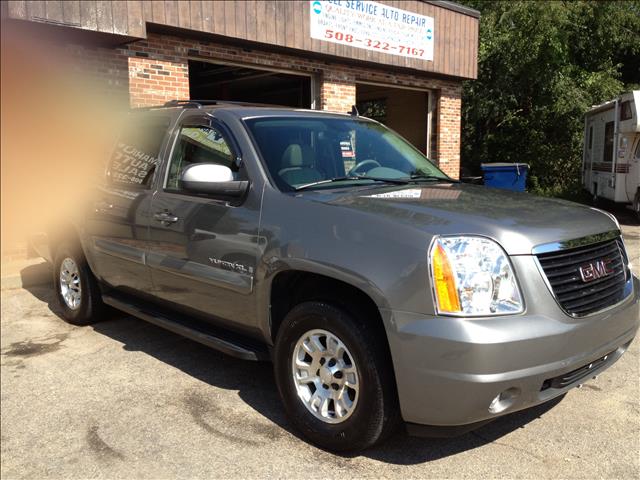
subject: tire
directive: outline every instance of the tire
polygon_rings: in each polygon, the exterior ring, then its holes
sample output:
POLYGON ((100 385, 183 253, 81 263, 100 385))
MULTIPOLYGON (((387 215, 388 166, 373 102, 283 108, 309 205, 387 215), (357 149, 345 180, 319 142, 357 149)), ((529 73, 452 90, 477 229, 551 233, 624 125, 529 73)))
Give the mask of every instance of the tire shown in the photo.
POLYGON ((635 213, 636 217, 637 220, 640 221, 640 190, 638 190, 635 195, 635 197, 633 203, 633 209, 635 213))
POLYGON ((386 339, 371 325, 330 304, 319 302, 307 302, 295 306, 286 316, 277 334, 274 351, 274 367, 277 386, 286 411, 294 427, 313 443, 321 448, 332 451, 360 450, 371 446, 387 437, 396 428, 400 419, 395 380, 386 339), (301 353, 310 371, 321 365, 315 381, 301 386, 294 379, 293 358, 297 353, 301 353), (301 394, 316 394, 311 390, 318 390, 320 395, 343 395, 332 404, 330 399, 324 417, 320 409, 314 414, 301 394), (314 334, 318 351, 324 346, 325 364, 305 352, 301 344, 305 338, 310 339, 314 334), (344 368, 345 374, 330 376, 329 368, 339 368, 341 364, 344 368), (333 345, 335 350, 345 352, 333 358, 327 345, 333 345), (355 383, 357 391, 343 385, 355 383), (352 405, 347 409, 341 410, 350 400, 352 405), (331 382, 344 381, 340 387, 331 382), (336 340, 342 343, 342 347, 338 346, 336 340))
POLYGON ((54 261, 53 280, 56 296, 64 319, 69 323, 76 325, 88 325, 100 320, 106 311, 97 282, 88 265, 81 249, 70 243, 64 243, 57 249, 54 261), (65 298, 65 292, 71 295, 65 298))

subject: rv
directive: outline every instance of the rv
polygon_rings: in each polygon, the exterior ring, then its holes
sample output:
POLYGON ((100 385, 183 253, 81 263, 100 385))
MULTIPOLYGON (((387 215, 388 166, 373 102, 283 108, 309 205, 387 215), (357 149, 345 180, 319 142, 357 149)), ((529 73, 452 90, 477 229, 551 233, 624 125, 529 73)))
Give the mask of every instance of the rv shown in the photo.
POLYGON ((584 188, 589 191, 595 201, 602 198, 619 203, 629 204, 640 218, 640 122, 639 118, 640 98, 640 89, 624 94, 613 100, 592 108, 585 114, 585 130, 583 154, 582 183, 584 188))

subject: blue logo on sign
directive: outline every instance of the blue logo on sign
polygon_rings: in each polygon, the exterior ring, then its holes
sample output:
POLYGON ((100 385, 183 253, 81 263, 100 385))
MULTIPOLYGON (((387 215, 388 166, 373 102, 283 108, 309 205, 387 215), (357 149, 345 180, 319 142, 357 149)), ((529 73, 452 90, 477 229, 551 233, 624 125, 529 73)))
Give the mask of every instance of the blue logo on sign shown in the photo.
POLYGON ((312 5, 313 10, 316 14, 320 14, 322 10, 322 5, 320 1, 315 1, 312 5))
POLYGON ((432 29, 427 29, 426 39, 429 40, 433 39, 432 38, 432 29))

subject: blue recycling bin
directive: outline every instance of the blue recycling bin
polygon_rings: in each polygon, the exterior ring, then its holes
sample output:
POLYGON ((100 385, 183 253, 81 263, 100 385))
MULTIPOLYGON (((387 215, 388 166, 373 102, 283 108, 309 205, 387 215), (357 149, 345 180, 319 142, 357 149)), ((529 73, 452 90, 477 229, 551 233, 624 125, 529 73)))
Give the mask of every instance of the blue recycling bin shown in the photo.
POLYGON ((481 166, 483 172, 484 184, 489 187, 517 191, 524 192, 526 188, 526 181, 529 169, 529 165, 524 163, 483 163, 481 166))

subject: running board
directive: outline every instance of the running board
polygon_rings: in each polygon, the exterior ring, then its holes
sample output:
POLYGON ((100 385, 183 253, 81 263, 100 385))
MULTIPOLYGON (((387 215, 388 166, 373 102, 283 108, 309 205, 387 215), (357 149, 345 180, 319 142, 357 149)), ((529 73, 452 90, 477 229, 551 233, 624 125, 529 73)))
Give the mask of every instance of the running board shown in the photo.
POLYGON ((186 317, 176 316, 176 318, 170 318, 161 313, 110 295, 103 294, 103 301, 110 306, 153 324, 234 357, 245 360, 259 361, 270 360, 267 348, 261 348, 257 345, 253 346, 237 340, 226 334, 210 331, 200 322, 190 321, 186 317))

